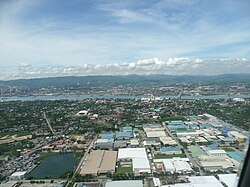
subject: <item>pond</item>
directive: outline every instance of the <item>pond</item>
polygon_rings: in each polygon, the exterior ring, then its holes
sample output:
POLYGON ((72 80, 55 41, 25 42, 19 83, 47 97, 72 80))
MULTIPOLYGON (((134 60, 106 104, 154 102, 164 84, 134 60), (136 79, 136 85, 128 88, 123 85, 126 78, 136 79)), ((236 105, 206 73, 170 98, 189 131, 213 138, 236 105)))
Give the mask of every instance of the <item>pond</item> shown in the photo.
POLYGON ((69 171, 73 171, 76 165, 76 160, 71 153, 63 153, 65 154, 60 154, 51 156, 44 159, 44 161, 33 170, 29 175, 30 177, 39 178, 46 178, 44 177, 53 178, 57 178, 61 175, 64 174, 69 171))

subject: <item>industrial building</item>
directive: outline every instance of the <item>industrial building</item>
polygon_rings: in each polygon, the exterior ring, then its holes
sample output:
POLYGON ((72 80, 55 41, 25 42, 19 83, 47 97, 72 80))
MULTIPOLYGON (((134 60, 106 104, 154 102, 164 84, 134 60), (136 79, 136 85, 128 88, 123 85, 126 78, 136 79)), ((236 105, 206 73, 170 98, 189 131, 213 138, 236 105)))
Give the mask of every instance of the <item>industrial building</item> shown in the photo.
POLYGON ((114 143, 114 148, 123 148, 127 147, 127 141, 125 140, 116 140, 114 143))
POLYGON ((167 155, 174 154, 182 154, 182 150, 178 147, 174 147, 168 146, 169 147, 164 147, 160 148, 160 153, 163 154, 169 154, 167 155))
POLYGON ((160 126, 162 125, 156 124, 147 124, 149 125, 144 125, 143 128, 148 138, 154 138, 165 137, 166 135, 164 127, 160 126))
POLYGON ((235 167, 235 166, 231 160, 226 156, 227 157, 209 156, 203 156, 199 157, 199 163, 205 170, 210 171, 224 170, 227 169, 233 170, 235 167))
POLYGON ((114 173, 115 171, 116 162, 117 156, 117 151, 113 151, 97 150, 93 150, 87 157, 86 161, 84 163, 82 168, 80 172, 81 175, 91 174, 95 175, 105 173, 109 173, 107 172, 114 173))
POLYGON ((165 145, 177 145, 176 141, 174 140, 170 137, 164 136, 166 137, 159 137, 161 142, 165 145))
POLYGON ((130 142, 130 146, 135 148, 138 147, 139 147, 139 140, 137 139, 131 139, 130 142))
POLYGON ((112 132, 104 132, 100 134, 101 139, 113 139, 114 137, 114 133, 112 132))
POLYGON ((119 160, 121 161, 132 160, 133 167, 133 171, 136 173, 151 173, 151 170, 149 162, 145 148, 120 148, 118 151, 118 162, 119 160))
POLYGON ((192 156, 196 157, 201 156, 206 156, 207 155, 205 151, 198 146, 190 145, 192 146, 188 146, 188 150, 191 152, 192 156))
POLYGON ((229 131, 228 134, 229 137, 232 137, 237 138, 235 139, 239 142, 246 142, 248 139, 249 138, 245 136, 237 131, 229 131))
POLYGON ((163 164, 163 167, 166 173, 167 172, 174 173, 174 172, 179 173, 189 173, 193 172, 193 170, 190 165, 189 163, 189 159, 187 158, 182 158, 174 157, 176 158, 168 159, 154 159, 154 161, 157 165, 157 163, 163 164))
POLYGON ((141 180, 122 180, 118 181, 107 181, 105 187, 143 187, 143 181, 141 180))
POLYGON ((222 182, 228 186, 226 187, 233 187, 237 186, 238 182, 238 177, 236 173, 232 174, 218 174, 219 180, 221 182, 222 182))
POLYGON ((161 143, 159 142, 154 141, 156 140, 145 140, 147 141, 143 141, 143 145, 146 147, 153 146, 160 147, 161 145, 161 143))
POLYGON ((11 174, 10 179, 11 180, 19 180, 24 179, 27 172, 25 171, 17 171, 19 172, 15 172, 11 174))
POLYGON ((133 133, 131 132, 118 132, 117 134, 116 132, 116 137, 115 135, 116 139, 121 140, 128 140, 132 138, 133 138, 133 133))
POLYGON ((188 181, 190 182, 186 183, 179 183, 171 185, 163 185, 160 187, 225 187, 213 176, 194 176, 192 177, 188 177, 188 181))
POLYGON ((95 143, 95 147, 102 148, 107 148, 112 149, 114 144, 114 139, 110 138, 112 139, 97 139, 95 143))

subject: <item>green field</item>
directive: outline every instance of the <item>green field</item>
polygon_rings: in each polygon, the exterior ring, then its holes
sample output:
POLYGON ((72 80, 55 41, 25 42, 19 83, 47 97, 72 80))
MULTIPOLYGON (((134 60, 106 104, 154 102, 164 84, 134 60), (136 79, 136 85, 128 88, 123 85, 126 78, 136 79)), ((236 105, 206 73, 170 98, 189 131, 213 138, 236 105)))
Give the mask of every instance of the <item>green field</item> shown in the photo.
POLYGON ((133 168, 131 167, 122 167, 121 165, 117 168, 116 173, 133 173, 133 168))
POLYGON ((219 147, 222 149, 226 151, 227 152, 234 152, 236 150, 231 147, 219 147))
POLYGON ((168 155, 162 154, 160 155, 155 155, 154 158, 157 159, 166 159, 176 157, 185 158, 186 157, 185 154, 174 154, 168 155))

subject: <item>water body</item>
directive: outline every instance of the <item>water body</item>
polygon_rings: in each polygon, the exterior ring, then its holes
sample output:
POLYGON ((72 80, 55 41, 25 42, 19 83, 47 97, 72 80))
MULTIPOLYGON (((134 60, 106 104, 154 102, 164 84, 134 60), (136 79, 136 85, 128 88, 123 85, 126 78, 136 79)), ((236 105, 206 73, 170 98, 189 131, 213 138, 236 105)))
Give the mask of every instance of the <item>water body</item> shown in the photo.
POLYGON ((48 177, 53 178, 57 178, 61 175, 69 171, 73 171, 76 164, 76 160, 75 159, 71 153, 66 153, 68 154, 61 154, 55 155, 45 158, 45 160, 32 171, 29 175, 30 176, 32 176, 36 178, 43 178, 48 177))
MULTIPOLYGON (((138 99, 147 97, 145 96, 139 96, 119 95, 113 95, 107 94, 103 95, 93 94, 86 94, 82 95, 54 95, 34 96, 27 96, 23 97, 19 96, 5 97, 0 97, 0 101, 19 101, 17 100, 24 101, 45 100, 74 100, 93 99, 138 99)), ((212 95, 204 96, 200 95, 202 96, 182 96, 181 99, 197 100, 200 99, 222 99, 241 98, 250 98, 250 95, 212 95)), ((169 95, 171 96, 160 96, 161 98, 165 98, 176 99, 180 97, 178 96, 174 96, 169 95)))

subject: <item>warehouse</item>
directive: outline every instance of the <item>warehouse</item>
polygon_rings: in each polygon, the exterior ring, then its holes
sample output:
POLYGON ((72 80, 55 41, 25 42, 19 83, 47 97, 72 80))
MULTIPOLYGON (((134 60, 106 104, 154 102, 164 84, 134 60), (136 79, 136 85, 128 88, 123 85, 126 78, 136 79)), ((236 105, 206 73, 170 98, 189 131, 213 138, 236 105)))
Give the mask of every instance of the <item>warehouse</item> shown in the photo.
POLYGON ((182 150, 178 147, 174 147, 168 146, 170 147, 164 147, 160 148, 160 153, 163 154, 168 154, 166 155, 175 154, 182 154, 182 150))
POLYGON ((191 177, 188 177, 189 183, 179 183, 171 185, 163 185, 160 187, 223 187, 223 185, 213 176, 195 176, 191 177))
POLYGON ((175 157, 177 158, 167 159, 155 159, 154 162, 157 163, 163 163, 164 168, 165 172, 166 172, 175 173, 173 172, 182 173, 189 173, 193 171, 189 163, 189 159, 187 158, 179 158, 175 157))
POLYGON ((238 182, 238 179, 237 174, 218 174, 219 180, 220 181, 227 185, 229 187, 233 187, 237 186, 238 182))
POLYGON ((11 177, 10 175, 10 180, 20 180, 25 178, 27 172, 25 171, 20 171, 12 173, 11 177))
POLYGON ((116 140, 114 143, 114 148, 125 148, 127 145, 127 141, 123 140, 116 140))
POLYGON ((244 158, 244 153, 242 152, 236 151, 238 152, 227 152, 227 155, 238 162, 242 162, 244 158))
POLYGON ((174 140, 170 137, 164 136, 166 137, 159 137, 161 142, 165 145, 177 145, 176 141, 174 140))
POLYGON ((101 135, 100 133, 101 139, 110 139, 114 138, 114 133, 112 132, 103 132, 101 135))
POLYGON ((131 139, 130 142, 130 146, 133 147, 139 147, 139 140, 137 139, 131 139))
POLYGON ((229 137, 232 137, 237 138, 235 139, 239 142, 245 142, 249 139, 248 138, 237 131, 229 131, 228 134, 229 137))
POLYGON ((153 138, 166 137, 166 135, 165 131, 161 130, 163 131, 158 131, 149 130, 145 131, 148 138, 153 138))
POLYGON ((115 171, 116 161, 117 155, 117 151, 111 151, 97 150, 93 150, 88 156, 86 160, 83 165, 83 166, 80 172, 81 175, 91 174, 96 175, 100 173, 107 173, 109 172, 114 173, 115 171))
POLYGON ((124 132, 128 132, 132 133, 133 132, 133 128, 130 126, 124 126, 126 127, 122 127, 121 131, 124 132))
POLYGON ((225 156, 227 157, 210 156, 202 156, 200 157, 199 158, 199 163, 205 170, 212 171, 222 170, 229 169, 233 169, 235 168, 234 164, 230 161, 229 157, 225 156))
POLYGON ((177 137, 187 137, 188 136, 193 137, 197 137, 201 134, 197 131, 192 131, 188 132, 178 132, 176 133, 177 137))
POLYGON ((133 136, 132 132, 118 132, 116 135, 116 139, 121 140, 125 140, 126 139, 127 140, 131 138, 133 138, 133 136))
POLYGON ((132 160, 133 167, 133 171, 136 173, 151 173, 150 165, 147 156, 145 148, 120 148, 118 152, 118 160, 132 160))
POLYGON ((109 149, 113 148, 114 140, 115 139, 97 139, 95 143, 95 147, 102 148, 109 148, 109 149))
POLYGON ((225 150, 208 150, 207 153, 208 155, 213 156, 218 156, 220 157, 223 156, 221 157, 226 156, 226 154, 225 150))
POLYGON ((141 180, 126 180, 122 181, 122 180, 120 181, 107 181, 105 187, 120 187, 118 186, 123 187, 143 187, 143 181, 141 180))
POLYGON ((144 125, 143 128, 148 138, 153 138, 164 137, 166 136, 165 129, 160 125, 158 124, 154 124, 156 125, 144 125))
POLYGON ((143 141, 143 145, 146 147, 147 146, 153 146, 160 147, 161 145, 161 143, 159 142, 154 141, 156 140, 145 140, 147 141, 143 141))
POLYGON ((188 150, 191 152, 192 156, 196 157, 200 156, 204 156, 207 155, 205 151, 203 150, 198 146, 190 145, 192 146, 188 146, 188 150))

